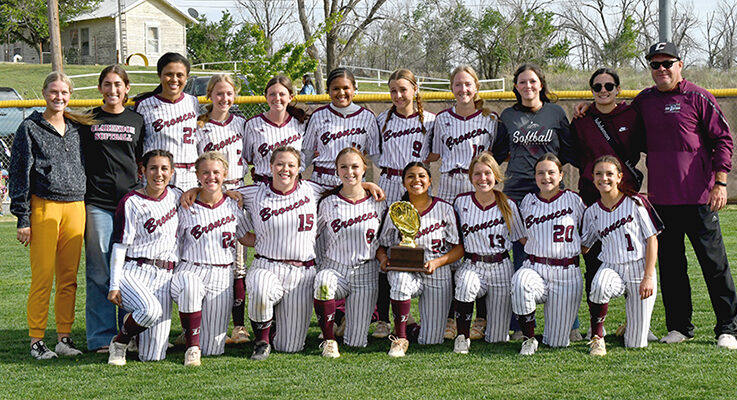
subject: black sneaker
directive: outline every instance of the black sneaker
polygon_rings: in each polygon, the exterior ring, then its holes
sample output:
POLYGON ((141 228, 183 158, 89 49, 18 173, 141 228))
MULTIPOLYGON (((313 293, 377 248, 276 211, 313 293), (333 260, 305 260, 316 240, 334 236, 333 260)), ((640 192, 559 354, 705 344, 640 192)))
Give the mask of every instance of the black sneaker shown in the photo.
POLYGON ((67 356, 75 356, 83 354, 79 349, 77 349, 71 338, 72 337, 62 337, 60 341, 57 344, 55 348, 55 352, 60 355, 67 356))
POLYGON ((269 343, 264 341, 257 341, 254 345, 254 349, 252 354, 250 358, 253 360, 261 361, 267 359, 271 351, 271 347, 269 343))
POLYGON ((52 351, 45 345, 43 341, 39 341, 31 345, 30 353, 34 358, 38 360, 42 360, 54 358, 58 357, 56 353, 52 351))

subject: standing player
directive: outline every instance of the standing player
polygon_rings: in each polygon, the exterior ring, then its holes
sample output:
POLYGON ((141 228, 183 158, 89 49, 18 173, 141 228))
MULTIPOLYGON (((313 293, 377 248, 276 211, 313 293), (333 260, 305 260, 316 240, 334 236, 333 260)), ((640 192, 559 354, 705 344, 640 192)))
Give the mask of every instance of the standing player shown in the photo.
POLYGON ((534 334, 536 304, 544 303, 545 327, 543 335, 543 343, 551 347, 567 347, 570 342, 570 329, 577 315, 582 296, 583 282, 578 266, 581 247, 580 227, 585 205, 577 193, 568 190, 560 191, 560 183, 563 177, 561 161, 550 152, 541 156, 535 165, 535 178, 540 194, 528 193, 519 206, 526 231, 526 239, 522 239, 528 258, 512 278, 512 309, 517 316, 525 338, 520 351, 520 355, 533 355, 539 346, 534 334))
MULTIPOLYGON (((254 233, 248 235, 248 246, 255 247, 256 255, 246 278, 248 297, 248 313, 254 333, 255 341, 252 360, 265 360, 271 352, 272 331, 277 330, 273 335, 274 349, 285 352, 296 352, 303 349, 312 311, 311 302, 315 273, 315 253, 317 214, 317 201, 323 187, 312 182, 298 179, 301 162, 300 152, 291 147, 279 147, 272 152, 271 161, 272 181, 267 185, 252 185, 238 190, 243 196, 248 226, 254 233), (273 323, 280 329, 274 330, 273 323)), ((370 183, 363 183, 363 188, 371 188, 375 191, 378 187, 370 183)))
POLYGON ((185 366, 200 366, 200 355, 218 355, 224 353, 225 339, 229 320, 228 315, 232 306, 233 274, 231 267, 235 259, 235 240, 243 240, 247 231, 245 218, 236 201, 223 195, 222 186, 227 177, 228 163, 220 152, 210 151, 198 157, 195 163, 197 177, 202 188, 195 203, 188 209, 180 209, 178 233, 180 261, 175 269, 171 285, 172 298, 177 302, 187 347, 184 362, 185 366))
MULTIPOLYGON (((228 162, 228 179, 223 184, 226 189, 234 189, 243 185, 243 179, 246 170, 242 155, 244 139, 244 119, 237 115, 229 113, 238 89, 230 75, 216 74, 209 79, 206 92, 208 98, 212 99, 212 104, 207 106, 207 112, 198 118, 198 129, 196 135, 197 150, 200 155, 210 151, 217 151, 222 152, 228 162)), ((234 299, 232 312, 234 327, 231 336, 226 339, 226 343, 242 343, 250 341, 248 332, 244 325, 245 299, 245 276, 246 272, 244 247, 236 241, 236 260, 234 266, 234 280, 233 285, 234 299)))
POLYGON ((143 361, 161 360, 165 358, 170 330, 172 305, 170 289, 173 267, 177 260, 177 234, 178 219, 177 212, 181 190, 172 186, 167 187, 173 172, 173 156, 166 150, 152 150, 144 155, 142 160, 147 186, 132 191, 122 199, 116 211, 114 241, 111 252, 111 274, 108 301, 128 311, 118 333, 110 342, 108 365, 126 365, 126 351, 129 341, 138 334, 138 357, 143 361))
MULTIPOLYGON (((388 354, 392 357, 404 357, 409 345, 407 330, 410 329, 410 336, 421 344, 438 344, 443 342, 445 320, 448 314, 453 294, 450 264, 461 258, 463 254, 463 247, 458 236, 456 216, 452 206, 436 197, 431 197, 428 191, 431 185, 430 169, 421 162, 412 162, 405 167, 402 178, 407 191, 402 199, 411 202, 420 215, 420 228, 415 238, 416 245, 424 246, 425 273, 411 272, 389 271, 388 278, 391 288, 390 295, 394 317, 396 337, 390 336, 392 343, 388 354), (417 324, 408 325, 412 297, 419 297, 419 309, 422 326, 418 328, 417 324)), ((390 218, 387 217, 380 235, 380 246, 375 257, 380 261, 382 270, 386 271, 389 260, 387 248, 398 244, 400 240, 399 232, 390 218)))
POLYGON ((458 332, 454 345, 454 352, 464 354, 469 352, 473 302, 480 298, 485 299, 487 314, 477 314, 482 318, 487 318, 489 322, 486 328, 485 338, 486 342, 496 342, 507 341, 509 336, 508 327, 511 315, 510 282, 513 272, 512 264, 509 257, 512 242, 524 237, 524 230, 517 206, 502 193, 494 188, 495 184, 503 182, 503 176, 497 163, 489 152, 483 152, 471 162, 468 177, 476 191, 461 194, 455 199, 454 208, 459 220, 459 229, 465 252, 465 260, 456 273, 455 285, 456 317, 458 332))
POLYGON ((272 153, 277 147, 290 146, 301 151, 307 117, 304 110, 291 105, 293 88, 291 80, 283 75, 276 75, 267 82, 265 94, 269 108, 267 112, 259 114, 249 119, 245 124, 244 149, 243 156, 245 161, 254 166, 251 170, 253 183, 268 183, 271 177, 270 161, 272 153))
POLYGON ((341 150, 347 147, 354 147, 372 156, 379 153, 378 142, 378 127, 373 113, 369 110, 359 106, 352 102, 357 87, 353 74, 345 68, 337 68, 330 72, 327 79, 327 84, 331 101, 329 105, 318 108, 312 115, 306 130, 302 149, 305 165, 310 165, 314 160, 314 167, 311 179, 320 184, 333 187, 341 183, 334 168, 334 161, 341 150))
POLYGON ((194 161, 197 157, 197 150, 194 136, 197 128, 197 116, 199 112, 199 104, 197 98, 182 92, 190 70, 190 64, 187 58, 177 53, 170 52, 163 55, 157 62, 157 72, 160 79, 160 84, 153 92, 141 94, 135 98, 136 103, 135 110, 143 116, 145 124, 144 146, 143 151, 147 152, 154 149, 163 149, 171 152, 174 156, 174 162, 175 174, 172 182, 185 191, 198 185, 194 167, 194 161))
POLYGON ((325 340, 321 344, 323 357, 336 358, 340 356, 333 332, 337 299, 345 299, 345 315, 346 323, 344 341, 347 346, 366 347, 370 320, 378 294, 379 265, 375 257, 378 246, 377 236, 387 207, 386 202, 375 201, 361 185, 367 166, 367 160, 360 150, 353 148, 346 148, 339 153, 335 163, 342 184, 324 195, 319 204, 317 232, 325 244, 323 253, 319 259, 321 265, 314 282, 314 304, 317 318, 325 340))
POLYGON ((609 299, 625 295, 626 318, 628 323, 624 336, 625 347, 646 347, 648 343, 648 332, 656 295, 655 267, 658 244, 657 235, 662 229, 662 224, 645 198, 635 194, 626 193, 618 188, 623 176, 621 165, 615 156, 602 156, 594 164, 594 182, 601 194, 601 199, 587 209, 584 215, 582 245, 585 253, 597 239, 602 241, 602 249, 599 257, 602 262, 602 266, 594 277, 589 298, 592 338, 589 343, 591 355, 603 356, 607 353, 603 336, 603 324, 607 314, 609 299))
MULTIPOLYGON (((438 196, 445 201, 452 204, 458 194, 473 191, 473 185, 468 181, 467 176, 471 160, 485 150, 491 150, 500 127, 498 115, 484 106, 484 100, 479 97, 478 92, 480 88, 478 77, 474 69, 466 64, 455 68, 451 75, 451 88, 456 100, 455 106, 439 113, 435 121, 431 160, 442 159, 438 196)), ((484 317, 480 317, 473 323, 474 338, 482 338, 486 323, 484 317)), ((448 340, 456 337, 455 319, 449 314, 445 336, 448 340)), ((480 300, 477 305, 477 315, 486 315, 485 302, 480 300)), ((498 158, 498 162, 504 161, 498 158)), ((454 265, 453 270, 458 266, 454 265)), ((496 148, 494 152, 496 158, 496 148)))

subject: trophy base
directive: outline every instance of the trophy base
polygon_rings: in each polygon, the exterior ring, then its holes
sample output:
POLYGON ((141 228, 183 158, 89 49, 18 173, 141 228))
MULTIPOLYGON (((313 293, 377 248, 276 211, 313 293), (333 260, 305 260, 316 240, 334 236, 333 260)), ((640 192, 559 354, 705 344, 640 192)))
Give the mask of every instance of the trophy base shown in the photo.
POLYGON ((390 251, 390 261, 387 270, 395 271, 414 272, 426 272, 424 259, 424 248, 419 246, 417 247, 393 246, 390 251))

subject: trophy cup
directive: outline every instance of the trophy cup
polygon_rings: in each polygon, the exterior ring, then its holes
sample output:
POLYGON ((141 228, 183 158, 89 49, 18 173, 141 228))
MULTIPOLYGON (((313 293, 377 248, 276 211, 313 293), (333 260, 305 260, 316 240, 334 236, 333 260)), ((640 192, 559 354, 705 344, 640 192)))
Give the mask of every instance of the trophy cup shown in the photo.
POLYGON ((424 263, 424 248, 421 246, 417 246, 414 240, 420 227, 420 217, 419 213, 411 203, 406 201, 399 201, 392 204, 389 208, 389 215, 393 223, 400 233, 402 239, 399 245, 391 247, 389 264, 387 270, 413 272, 425 272, 424 263))

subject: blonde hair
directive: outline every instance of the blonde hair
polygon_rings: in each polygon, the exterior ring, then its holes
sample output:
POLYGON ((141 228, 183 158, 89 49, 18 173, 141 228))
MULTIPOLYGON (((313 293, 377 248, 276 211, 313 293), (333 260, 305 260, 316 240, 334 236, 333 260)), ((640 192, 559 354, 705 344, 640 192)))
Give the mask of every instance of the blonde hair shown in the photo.
POLYGON ((473 99, 474 105, 477 110, 481 110, 484 116, 489 116, 492 112, 490 108, 484 107, 484 100, 480 98, 478 92, 480 89, 480 84, 479 80, 478 75, 474 69, 470 66, 464 64, 457 67, 452 71, 450 79, 451 91, 454 79, 456 75, 462 72, 469 74, 472 78, 475 84, 476 88, 476 92, 473 99))
MULTIPOLYGON (((426 129, 424 125, 424 112, 421 95, 419 89, 416 78, 412 71, 408 69, 398 69, 393 72, 389 78, 387 83, 390 84, 394 80, 405 79, 415 88, 415 101, 417 105, 418 112, 422 133, 426 135, 426 129)), ((396 111, 396 107, 393 103, 388 112, 381 132, 384 133, 386 127, 392 116, 396 111)))
MULTIPOLYGON (((240 89, 231 76, 227 74, 214 74, 209 80, 206 89, 206 97, 211 100, 212 96, 212 92, 217 84, 221 82, 225 82, 229 84, 234 90, 234 94, 238 93, 240 89)), ((205 123, 209 120, 211 111, 213 110, 213 105, 212 103, 205 106, 206 112, 198 117, 197 121, 198 127, 204 127, 205 123)))
MULTIPOLYGON (((481 154, 474 158, 470 164, 468 175, 471 182, 473 181, 473 174, 475 166, 479 163, 481 163, 489 167, 492 170, 496 183, 502 183, 506 180, 499 165, 490 152, 484 151, 481 154)), ((511 232, 512 228, 511 224, 513 216, 512 215, 512 210, 508 202, 508 197, 502 192, 496 189, 492 189, 496 199, 497 206, 500 210, 509 231, 511 232)))
MULTIPOLYGON (((42 91, 45 93, 49 85, 55 82, 59 81, 67 85, 69 89, 70 95, 73 93, 73 84, 67 75, 59 71, 53 71, 47 75, 44 81, 42 91)), ((98 122, 94 118, 90 112, 80 113, 64 110, 63 114, 64 118, 72 121, 78 124, 85 125, 92 125, 98 122)))
POLYGON ((198 174, 200 171, 200 165, 205 161, 220 161, 223 167, 224 171, 224 176, 227 177, 227 173, 229 165, 225 157, 221 152, 217 151, 209 151, 200 155, 195 162, 195 169, 198 174))

